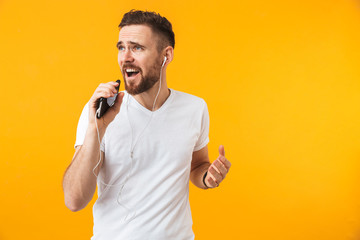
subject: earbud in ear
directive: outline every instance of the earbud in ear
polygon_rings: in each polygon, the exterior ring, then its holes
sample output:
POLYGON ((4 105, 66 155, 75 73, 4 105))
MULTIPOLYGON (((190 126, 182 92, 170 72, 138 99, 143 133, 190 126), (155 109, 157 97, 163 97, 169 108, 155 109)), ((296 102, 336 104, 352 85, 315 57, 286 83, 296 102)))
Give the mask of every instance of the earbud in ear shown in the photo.
POLYGON ((164 60, 162 65, 163 67, 167 59, 167 57, 165 55, 164 60))

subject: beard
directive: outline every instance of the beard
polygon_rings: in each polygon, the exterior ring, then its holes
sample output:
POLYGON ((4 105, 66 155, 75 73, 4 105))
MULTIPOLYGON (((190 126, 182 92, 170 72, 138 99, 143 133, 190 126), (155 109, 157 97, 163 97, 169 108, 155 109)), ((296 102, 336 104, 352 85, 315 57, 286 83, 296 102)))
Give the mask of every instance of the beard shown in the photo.
POLYGON ((128 93, 132 95, 136 95, 147 91, 153 87, 159 80, 159 79, 161 68, 156 66, 158 64, 154 64, 153 66, 146 75, 144 75, 142 70, 135 66, 131 64, 124 64, 123 69, 126 68, 131 68, 138 69, 139 71, 140 77, 140 81, 138 85, 136 85, 133 81, 129 83, 126 79, 126 73, 124 72, 122 73, 125 84, 125 89, 128 93))

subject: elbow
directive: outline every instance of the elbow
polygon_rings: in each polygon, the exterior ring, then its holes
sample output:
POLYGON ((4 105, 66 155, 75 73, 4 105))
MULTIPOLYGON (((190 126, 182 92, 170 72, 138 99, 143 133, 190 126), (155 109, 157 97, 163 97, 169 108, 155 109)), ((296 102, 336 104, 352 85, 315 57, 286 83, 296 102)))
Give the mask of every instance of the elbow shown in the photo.
POLYGON ((84 204, 81 200, 68 197, 65 196, 65 205, 70 211, 75 212, 82 210, 84 207, 85 209, 86 204, 84 204))
POLYGON ((73 204, 65 203, 66 206, 70 211, 75 212, 79 211, 83 208, 81 208, 73 204))

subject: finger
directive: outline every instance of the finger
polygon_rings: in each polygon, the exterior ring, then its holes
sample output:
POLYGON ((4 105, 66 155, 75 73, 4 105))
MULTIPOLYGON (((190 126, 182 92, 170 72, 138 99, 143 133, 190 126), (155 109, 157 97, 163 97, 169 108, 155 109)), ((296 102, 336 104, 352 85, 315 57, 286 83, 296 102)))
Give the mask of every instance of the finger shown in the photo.
POLYGON ((101 88, 99 89, 100 88, 96 89, 93 95, 90 100, 91 108, 92 111, 96 111, 96 108, 97 110, 99 104, 99 100, 101 97, 106 98, 112 97, 113 93, 107 91, 106 88, 104 89, 101 88))
POLYGON ((218 182, 217 184, 211 177, 207 179, 207 186, 210 188, 214 188, 218 186, 218 182))
POLYGON ((97 90, 104 89, 108 89, 112 92, 115 93, 117 93, 116 87, 120 84, 116 82, 109 82, 107 83, 100 83, 97 89, 97 90))
POLYGON ((100 83, 96 90, 105 89, 111 89, 117 87, 115 86, 114 85, 114 84, 110 82, 106 83, 100 83))
POLYGON ((112 87, 116 87, 120 84, 115 81, 111 81, 111 82, 104 83, 100 83, 99 86, 99 87, 102 86, 112 87))
POLYGON ((213 164, 220 173, 221 174, 223 179, 224 179, 228 171, 224 165, 220 160, 215 160, 213 163, 213 164))
POLYGON ((115 94, 110 90, 108 89, 104 89, 102 90, 98 90, 95 95, 94 97, 97 99, 102 98, 100 97, 107 98, 114 97, 115 94))
POLYGON ((220 156, 224 156, 225 158, 225 153, 224 146, 222 145, 220 145, 218 151, 219 149, 219 154, 220 156))
POLYGON ((112 92, 116 94, 117 92, 118 94, 118 90, 115 88, 120 84, 117 82, 112 82, 114 81, 106 83, 108 84, 108 85, 112 90, 112 92))
POLYGON ((116 87, 120 84, 119 83, 115 81, 112 81, 105 84, 114 85, 112 86, 116 87))
POLYGON ((231 166, 231 162, 227 159, 228 158, 222 157, 217 158, 222 162, 227 170, 229 170, 231 166))
POLYGON ((215 170, 216 169, 212 166, 211 165, 208 171, 208 173, 209 173, 213 176, 215 181, 218 183, 220 183, 222 180, 223 179, 221 174, 215 170))
POLYGON ((108 89, 105 91, 107 91, 111 92, 115 94, 118 93, 118 90, 115 88, 120 84, 116 82, 107 82, 109 83, 101 84, 99 85, 98 89, 108 89))
POLYGON ((98 98, 102 97, 106 98, 114 96, 114 95, 116 92, 116 90, 114 94, 113 88, 108 86, 99 86, 96 90, 94 94, 94 98, 98 99, 98 98))

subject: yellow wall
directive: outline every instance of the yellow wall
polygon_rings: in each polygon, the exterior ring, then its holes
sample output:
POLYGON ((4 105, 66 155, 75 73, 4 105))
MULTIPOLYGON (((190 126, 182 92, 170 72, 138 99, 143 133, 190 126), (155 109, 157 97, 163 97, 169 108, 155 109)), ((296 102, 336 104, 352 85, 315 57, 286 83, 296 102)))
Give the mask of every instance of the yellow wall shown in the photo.
POLYGON ((64 207, 61 183, 63 173, 72 158, 77 121, 83 106, 99 83, 114 80, 120 76, 115 45, 118 33, 118 25, 124 12, 133 8, 159 11, 173 23, 176 36, 175 59, 168 69, 169 87, 203 97, 208 103, 211 120, 209 148, 211 159, 217 158, 217 146, 224 143, 227 156, 233 163, 231 172, 220 188, 204 192, 191 186, 191 205, 197 239, 292 240, 360 240, 360 48, 360 5, 358 1, 313 0, 291 1, 284 0, 202 1, 187 0, 175 1, 156 0, 148 1, 69 1, 19 1, 1 0, 0 5, 0 99, 1 103, 0 132, 1 169, 0 182, 0 239, 89 239, 92 232, 91 205, 79 213, 72 213, 64 207))

